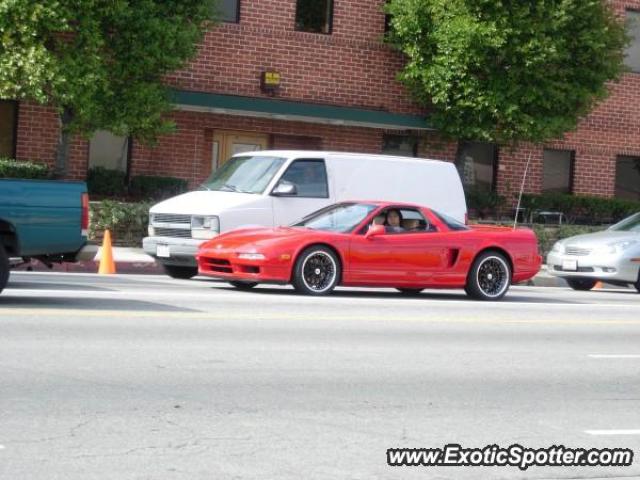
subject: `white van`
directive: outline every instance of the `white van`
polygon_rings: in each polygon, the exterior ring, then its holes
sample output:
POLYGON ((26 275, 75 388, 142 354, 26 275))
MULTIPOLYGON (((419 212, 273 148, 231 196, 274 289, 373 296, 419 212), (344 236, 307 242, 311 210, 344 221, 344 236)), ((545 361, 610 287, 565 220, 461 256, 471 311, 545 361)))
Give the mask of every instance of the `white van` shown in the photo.
POLYGON ((144 251, 159 261, 169 275, 175 278, 189 278, 197 274, 195 255, 200 244, 222 232, 243 226, 256 225, 273 226, 290 224, 306 215, 327 205, 346 200, 372 200, 417 203, 442 212, 462 222, 466 221, 466 204, 460 178, 454 164, 442 161, 381 155, 307 151, 265 151, 239 153, 214 172, 198 191, 189 192, 154 205, 150 211, 149 236, 143 240, 144 251))

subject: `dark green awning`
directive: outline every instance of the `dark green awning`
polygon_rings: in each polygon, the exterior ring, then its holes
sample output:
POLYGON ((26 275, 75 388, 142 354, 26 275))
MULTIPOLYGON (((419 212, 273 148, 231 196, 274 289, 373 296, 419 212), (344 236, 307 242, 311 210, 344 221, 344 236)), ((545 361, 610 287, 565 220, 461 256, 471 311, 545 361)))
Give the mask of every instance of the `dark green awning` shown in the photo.
POLYGON ((178 90, 172 90, 172 100, 179 110, 195 111, 286 120, 323 124, 366 127, 372 128, 398 130, 419 130, 432 129, 425 117, 416 115, 398 114, 377 110, 372 110, 349 107, 332 106, 284 100, 206 93, 178 90))

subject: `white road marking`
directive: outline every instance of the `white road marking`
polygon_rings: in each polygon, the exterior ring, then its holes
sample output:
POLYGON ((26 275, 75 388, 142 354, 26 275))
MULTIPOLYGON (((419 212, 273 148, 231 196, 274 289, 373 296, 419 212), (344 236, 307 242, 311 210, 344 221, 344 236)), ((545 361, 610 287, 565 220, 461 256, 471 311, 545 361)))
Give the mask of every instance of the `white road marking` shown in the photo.
POLYGON ((588 355, 589 358, 600 359, 640 359, 640 354, 592 354, 588 355))
POLYGON ((592 435, 640 435, 640 429, 613 429, 609 430, 585 430, 585 433, 592 435))

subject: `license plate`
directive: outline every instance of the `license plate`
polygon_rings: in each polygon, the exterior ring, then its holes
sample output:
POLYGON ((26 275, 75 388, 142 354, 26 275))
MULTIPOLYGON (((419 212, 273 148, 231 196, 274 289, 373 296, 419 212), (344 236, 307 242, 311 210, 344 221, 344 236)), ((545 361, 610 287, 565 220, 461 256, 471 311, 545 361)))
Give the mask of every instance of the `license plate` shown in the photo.
POLYGON ((565 271, 577 271, 577 260, 564 260, 562 263, 562 269, 565 271))
POLYGON ((160 244, 158 245, 157 246, 157 257, 167 258, 171 256, 170 253, 170 249, 169 245, 166 245, 160 244))

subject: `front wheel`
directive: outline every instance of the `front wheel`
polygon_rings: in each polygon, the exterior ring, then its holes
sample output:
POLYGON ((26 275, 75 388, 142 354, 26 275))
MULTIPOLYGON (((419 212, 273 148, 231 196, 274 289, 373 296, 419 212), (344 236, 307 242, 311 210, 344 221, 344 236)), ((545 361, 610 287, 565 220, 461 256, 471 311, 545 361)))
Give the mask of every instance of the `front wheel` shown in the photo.
POLYGON ((292 281, 293 285, 298 292, 311 295, 321 295, 330 293, 337 286, 341 273, 341 267, 340 262, 335 253, 329 248, 322 246, 314 246, 306 249, 301 253, 296 262, 292 281))
POLYGON ((230 281, 229 283, 234 287, 241 290, 249 290, 253 288, 259 284, 256 282, 235 281, 230 281))
POLYGON ((170 265, 163 265, 164 270, 166 274, 173 278, 178 279, 190 279, 198 274, 198 270, 197 267, 190 267, 170 265))
POLYGON ((475 259, 469 272, 465 289, 466 292, 469 296, 478 300, 491 301, 500 299, 505 295, 511 284, 511 269, 508 261, 505 256, 497 252, 488 251, 482 254, 475 259))
POLYGON ((0 242, 0 293, 4 289, 7 284, 9 276, 9 260, 3 245, 0 242))
POLYGON ((587 279, 589 278, 583 279, 566 279, 569 286, 573 289, 579 291, 588 291, 592 289, 596 284, 598 280, 587 279))

